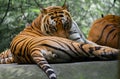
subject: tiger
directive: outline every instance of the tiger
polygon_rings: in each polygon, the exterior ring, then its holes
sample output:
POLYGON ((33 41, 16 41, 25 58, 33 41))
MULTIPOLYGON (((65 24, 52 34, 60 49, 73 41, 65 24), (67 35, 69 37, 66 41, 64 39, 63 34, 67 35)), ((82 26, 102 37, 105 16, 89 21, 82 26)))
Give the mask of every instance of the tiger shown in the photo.
POLYGON ((103 17, 98 19, 94 21, 88 34, 88 38, 87 39, 98 44, 106 46, 109 46, 113 48, 120 49, 120 16, 109 14, 110 15, 103 16, 103 17))
MULTIPOLYGON (((63 37, 65 38, 79 42, 89 43, 96 44, 92 42, 91 42, 87 40, 86 40, 84 35, 79 28, 76 22, 72 19, 72 25, 69 26, 71 27, 68 33, 68 37, 63 37)), ((5 50, 2 52, 1 51, 0 57, 3 57, 0 59, 5 58, 6 58, 7 55, 9 59, 9 55, 11 59, 11 53, 10 49, 7 49, 5 50)), ((31 24, 30 23, 26 23, 25 26, 26 27, 31 26, 31 24)), ((8 62, 12 59, 8 60, 7 62, 7 59, 5 63, 8 64, 12 62, 8 62)), ((37 24, 38 24, 42 21, 38 22, 34 22, 37 24)), ((66 6, 67 9, 67 5, 65 5, 66 2, 64 2, 65 7, 66 6)), ((50 36, 52 35, 48 34, 47 33, 47 37, 49 35, 50 36)), ((41 35, 37 34, 40 36, 43 36, 41 35)), ((44 36, 46 36, 45 33, 44 36)), ((38 19, 40 19, 39 17, 38 19)), ((70 18, 71 18, 71 17, 70 16, 70 18)), ((34 26, 34 25, 33 24, 33 26, 34 26)), ((45 29, 45 31, 46 31, 46 30, 45 29)), ((64 34, 64 33, 63 32, 63 34, 64 34)), ((54 35, 54 34, 53 33, 53 35, 54 35)), ((61 36, 62 36, 62 35, 61 34, 61 36)), ((12 61, 13 63, 13 60, 12 61)), ((3 62, 3 61, 2 60, 2 62, 3 62)))
POLYGON ((69 62, 82 61, 87 59, 92 59, 97 58, 103 60, 108 60, 116 58, 116 57, 119 53, 119 50, 110 47, 97 45, 95 44, 89 43, 88 44, 86 40, 81 38, 82 36, 78 39, 73 38, 74 37, 74 34, 79 34, 74 31, 72 33, 71 30, 72 26, 76 26, 74 22, 71 17, 70 13, 69 13, 67 5, 64 4, 63 6, 51 6, 42 9, 40 14, 31 24, 24 28, 24 30, 14 37, 10 45, 10 49, 7 56, 3 53, 1 53, 0 62, 2 64, 12 63, 25 64, 36 64, 45 72, 49 79, 57 79, 56 73, 52 67, 51 67, 50 63, 65 63, 69 62), (70 37, 70 34, 72 35, 71 37, 73 40, 72 40, 68 39, 70 37), (75 40, 79 40, 81 42, 75 41, 73 41, 75 40))

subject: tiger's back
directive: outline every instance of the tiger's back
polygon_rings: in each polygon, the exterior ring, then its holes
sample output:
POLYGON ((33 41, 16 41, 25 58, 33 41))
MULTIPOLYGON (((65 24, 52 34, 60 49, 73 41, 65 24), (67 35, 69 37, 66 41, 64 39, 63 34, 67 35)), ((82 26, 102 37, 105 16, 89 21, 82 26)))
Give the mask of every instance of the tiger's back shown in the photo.
POLYGON ((115 48, 120 48, 120 16, 112 15, 109 15, 105 16, 102 18, 96 20, 92 25, 88 35, 88 40, 92 41, 98 44, 108 46, 115 48))

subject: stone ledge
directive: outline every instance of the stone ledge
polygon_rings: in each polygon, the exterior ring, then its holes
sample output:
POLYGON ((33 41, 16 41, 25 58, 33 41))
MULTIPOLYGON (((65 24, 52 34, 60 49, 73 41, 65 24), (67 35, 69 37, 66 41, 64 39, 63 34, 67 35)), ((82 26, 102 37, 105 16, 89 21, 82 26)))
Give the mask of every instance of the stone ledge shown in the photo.
MULTIPOLYGON (((59 79, 118 79, 118 61, 97 61, 93 62, 81 62, 73 63, 57 64, 51 64, 57 74, 58 78, 59 79)), ((9 64, 5 65, 7 64, 1 64, 0 67, 0 79, 48 79, 47 77, 39 67, 35 65, 23 65, 9 64)))

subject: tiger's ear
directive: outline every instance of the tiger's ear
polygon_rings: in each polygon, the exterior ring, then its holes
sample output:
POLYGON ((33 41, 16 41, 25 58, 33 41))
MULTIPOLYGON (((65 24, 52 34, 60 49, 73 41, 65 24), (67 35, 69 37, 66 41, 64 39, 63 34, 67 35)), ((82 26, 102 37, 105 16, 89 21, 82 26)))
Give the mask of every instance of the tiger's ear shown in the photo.
POLYGON ((47 9, 43 8, 41 9, 41 13, 47 14, 45 13, 47 13, 47 9))
POLYGON ((62 8, 66 10, 69 10, 68 7, 67 3, 66 5, 66 0, 65 0, 63 5, 62 8))
POLYGON ((40 9, 41 13, 47 14, 45 13, 47 13, 47 9, 44 8, 42 4, 39 5, 40 9))

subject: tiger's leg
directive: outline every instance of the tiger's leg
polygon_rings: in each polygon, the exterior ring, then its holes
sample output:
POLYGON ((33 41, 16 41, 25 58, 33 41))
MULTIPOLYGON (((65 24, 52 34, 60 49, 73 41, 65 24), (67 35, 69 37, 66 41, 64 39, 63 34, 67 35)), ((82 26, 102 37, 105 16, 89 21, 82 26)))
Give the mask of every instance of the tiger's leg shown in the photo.
MULTIPOLYGON (((55 39, 55 38, 51 40, 49 37, 47 40, 46 38, 42 44, 41 42, 41 45, 46 47, 47 49, 48 47, 50 51, 52 51, 53 55, 56 55, 54 60, 52 61, 63 62, 68 62, 77 58, 78 60, 85 57, 86 59, 86 57, 89 58, 96 58, 96 57, 102 60, 110 60, 116 58, 116 57, 120 52, 119 50, 109 47, 105 46, 96 45, 84 43, 80 42, 80 43, 68 40, 69 39, 62 39, 64 38, 59 39, 55 39), (51 50, 50 50, 51 48, 55 50, 51 50), (57 42, 54 42, 55 41, 57 42)), ((53 57, 54 59, 54 56, 53 57)))
POLYGON ((35 52, 32 52, 31 56, 33 59, 42 70, 46 73, 49 78, 50 79, 57 79, 56 76, 55 72, 54 71, 48 63, 42 53, 43 52, 41 52, 37 50, 33 51, 35 52))
POLYGON ((118 55, 120 52, 120 50, 115 49, 110 47, 97 45, 89 44, 82 44, 81 47, 82 48, 84 52, 86 52, 90 55, 95 56, 93 57, 97 57, 104 60, 116 59, 118 55))
MULTIPOLYGON (((49 53, 46 57, 44 54, 44 57, 47 61, 51 63, 52 60, 53 64, 55 62, 59 63, 62 62, 72 62, 72 59, 74 62, 74 58, 76 61, 76 59, 81 60, 82 58, 84 59, 84 57, 87 58, 85 57, 90 58, 94 58, 96 57, 100 59, 101 60, 110 60, 116 58, 116 57, 120 52, 119 50, 109 47, 104 46, 96 45, 91 44, 83 43, 80 42, 80 43, 72 41, 71 41, 67 39, 59 38, 61 39, 56 38, 52 39, 54 38, 50 39, 52 38, 50 38, 44 39, 44 42, 42 42, 36 46, 40 46, 37 48, 41 48, 42 50, 41 53, 45 53, 46 51, 47 50, 47 54, 49 51, 49 53), (42 49, 41 47, 42 46, 46 48, 46 50, 42 49), (48 60, 51 59, 50 61, 48 60), (50 55, 50 59, 49 57, 50 55)), ((82 60, 84 61, 86 60, 82 60)))
POLYGON ((14 60, 11 53, 10 49, 8 49, 6 50, 1 53, 0 54, 0 64, 7 64, 14 63, 14 60))

